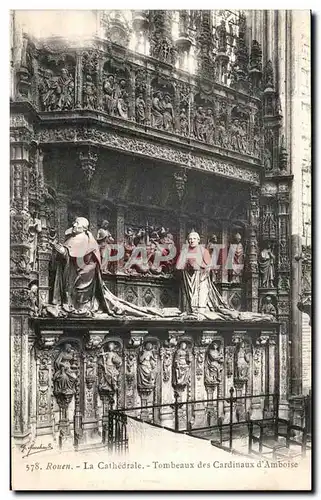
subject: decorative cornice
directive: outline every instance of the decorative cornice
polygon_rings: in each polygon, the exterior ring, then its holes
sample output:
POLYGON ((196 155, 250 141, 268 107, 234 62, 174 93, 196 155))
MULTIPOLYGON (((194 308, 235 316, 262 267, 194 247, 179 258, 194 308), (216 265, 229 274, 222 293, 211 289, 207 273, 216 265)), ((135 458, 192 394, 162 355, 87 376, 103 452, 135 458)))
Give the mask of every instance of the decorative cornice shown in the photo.
POLYGON ((186 168, 210 172, 214 173, 221 176, 253 184, 259 184, 260 180, 260 172, 254 167, 253 169, 245 166, 239 166, 233 163, 225 162, 203 154, 199 155, 190 151, 186 151, 167 144, 162 144, 139 138, 119 134, 114 131, 109 131, 103 130, 97 127, 73 127, 69 126, 64 128, 60 127, 40 130, 38 134, 38 140, 40 144, 53 143, 67 143, 75 145, 92 144, 145 157, 149 157, 181 166, 186 168))

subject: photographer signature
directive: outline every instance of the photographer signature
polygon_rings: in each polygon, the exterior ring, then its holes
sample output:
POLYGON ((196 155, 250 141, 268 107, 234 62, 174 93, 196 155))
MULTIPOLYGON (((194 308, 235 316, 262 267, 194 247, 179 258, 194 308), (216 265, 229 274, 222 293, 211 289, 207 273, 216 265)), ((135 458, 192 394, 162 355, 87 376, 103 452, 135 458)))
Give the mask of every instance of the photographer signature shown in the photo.
POLYGON ((44 445, 41 443, 37 445, 36 446, 34 441, 20 445, 20 452, 25 454, 21 457, 24 458, 29 457, 29 456, 46 451, 54 450, 53 449, 53 447, 51 443, 47 444, 49 445, 44 445))

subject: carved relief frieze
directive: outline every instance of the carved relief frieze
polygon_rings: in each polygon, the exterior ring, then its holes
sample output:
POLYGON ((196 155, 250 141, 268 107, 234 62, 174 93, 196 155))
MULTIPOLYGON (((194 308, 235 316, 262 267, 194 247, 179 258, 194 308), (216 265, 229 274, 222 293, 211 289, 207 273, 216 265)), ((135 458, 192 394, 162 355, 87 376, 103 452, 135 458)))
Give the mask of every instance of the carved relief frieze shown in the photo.
POLYGON ((162 145, 133 138, 121 136, 113 132, 108 132, 92 128, 84 128, 76 129, 69 128, 65 129, 46 129, 39 132, 38 138, 41 143, 67 142, 72 140, 74 142, 81 141, 87 141, 115 149, 160 159, 188 167, 210 172, 216 173, 223 176, 257 184, 259 183, 259 172, 254 169, 250 169, 246 167, 240 167, 235 164, 227 163, 207 157, 184 152, 168 145, 162 145))

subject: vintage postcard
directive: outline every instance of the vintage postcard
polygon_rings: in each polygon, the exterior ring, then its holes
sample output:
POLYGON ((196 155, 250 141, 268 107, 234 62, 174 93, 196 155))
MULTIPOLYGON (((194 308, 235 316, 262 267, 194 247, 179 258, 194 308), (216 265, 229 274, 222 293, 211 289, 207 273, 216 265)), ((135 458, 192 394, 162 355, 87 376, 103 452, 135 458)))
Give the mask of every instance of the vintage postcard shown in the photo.
POLYGON ((311 164, 310 11, 292 10, 17 10, 10 13, 11 32, 10 145, 11 199, 10 203, 12 490, 311 490, 311 164))

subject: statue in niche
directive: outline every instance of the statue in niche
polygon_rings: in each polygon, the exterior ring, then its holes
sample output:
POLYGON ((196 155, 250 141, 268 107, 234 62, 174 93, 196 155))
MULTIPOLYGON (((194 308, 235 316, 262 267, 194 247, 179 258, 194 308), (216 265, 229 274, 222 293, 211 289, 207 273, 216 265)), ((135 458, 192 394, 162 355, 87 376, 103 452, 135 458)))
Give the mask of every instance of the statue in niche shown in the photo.
POLYGON ((112 254, 107 247, 111 244, 114 243, 114 239, 111 234, 109 230, 109 221, 104 220, 101 225, 97 233, 97 242, 99 246, 101 262, 101 269, 103 273, 110 273, 110 262, 108 262, 108 257, 113 255, 112 254))
POLYGON ((93 82, 91 75, 86 75, 86 80, 84 84, 83 92, 84 98, 83 96, 84 107, 88 109, 95 109, 96 107, 96 90, 95 85, 93 82))
POLYGON ((135 246, 134 241, 135 237, 135 233, 133 229, 129 227, 125 230, 125 234, 124 253, 124 261, 126 262, 128 261, 135 246))
POLYGON ((177 350, 175 351, 173 359, 173 365, 172 384, 175 389, 180 390, 184 390, 190 381, 191 367, 191 361, 189 351, 188 351, 186 342, 181 342, 177 350))
POLYGON ((29 253, 29 262, 30 268, 32 271, 36 270, 37 256, 37 252, 38 236, 42 229, 41 224, 41 220, 36 217, 34 217, 30 222, 28 230, 28 242, 30 246, 29 253))
POLYGON ((206 115, 204 119, 204 135, 205 141, 209 144, 213 144, 214 142, 214 121, 213 110, 209 108, 208 108, 206 112, 206 115))
POLYGON ((210 274, 211 278, 213 282, 214 283, 218 281, 219 269, 219 268, 221 261, 221 249, 218 249, 218 239, 216 234, 212 234, 208 241, 207 248, 209 252, 211 260, 211 262, 215 262, 213 264, 213 269, 211 269, 210 274), (215 267, 215 263, 217 267, 216 269, 215 267))
POLYGON ((51 70, 45 69, 43 73, 42 79, 39 85, 39 89, 40 97, 44 111, 51 111, 55 109, 56 99, 55 92, 55 81, 51 70))
POLYGON ((227 147, 227 134, 225 124, 225 120, 222 116, 219 121, 219 125, 217 131, 217 141, 220 147, 227 147))
POLYGON ((171 97, 169 94, 165 94, 164 98, 163 111, 163 115, 164 129, 170 131, 172 131, 174 126, 174 112, 173 107, 171 101, 171 97))
POLYGON ((180 113, 180 134, 184 136, 188 136, 188 121, 185 108, 182 108, 181 112, 180 113))
POLYGON ((30 305, 32 313, 32 316, 36 317, 39 313, 39 303, 38 290, 38 286, 36 283, 32 283, 29 290, 29 295, 30 305))
POLYGON ((243 152, 247 152, 247 131, 246 122, 239 122, 239 135, 238 133, 239 141, 239 150, 243 152))
POLYGON ((255 133, 253 139, 253 154, 258 157, 260 157, 261 151, 261 141, 259 133, 255 133))
POLYGON ((261 286, 264 288, 274 288, 275 270, 275 256, 273 252, 271 243, 269 242, 266 246, 261 252, 259 258, 259 267, 261 278, 261 286))
POLYGON ((205 141, 205 116, 206 118, 205 112, 202 106, 199 106, 196 112, 194 119, 194 134, 197 139, 201 141, 205 141))
POLYGON ((155 355, 153 351, 153 345, 151 342, 147 342, 144 347, 141 351, 138 356, 137 373, 137 384, 138 390, 154 390, 156 383, 156 375, 157 361, 155 355))
POLYGON ((227 34, 225 21, 222 18, 220 25, 216 28, 216 32, 218 41, 218 48, 219 52, 226 53, 227 47, 227 34))
POLYGON ((139 94, 136 100, 136 104, 135 108, 136 112, 136 119, 137 123, 143 124, 145 123, 146 115, 146 105, 143 97, 143 93, 139 93, 139 94))
POLYGON ((246 351, 244 341, 242 341, 236 351, 236 368, 235 379, 245 382, 248 380, 249 376, 250 353, 246 351))
POLYGON ((276 318, 277 314, 277 312, 276 307, 273 305, 272 298, 270 295, 266 296, 263 302, 262 309, 262 313, 271 315, 276 318))
POLYGON ((118 113, 121 118, 128 119, 128 94, 126 88, 126 81, 123 79, 121 79, 115 91, 115 98, 116 108, 118 113))
POLYGON ((267 149, 265 149, 264 152, 264 167, 266 172, 271 172, 273 168, 272 165, 272 156, 271 152, 267 149))
POLYGON ((161 91, 157 91, 154 95, 152 101, 152 118, 151 123, 153 127, 158 128, 163 128, 163 113, 164 109, 163 102, 163 95, 161 91))
POLYGON ((103 282, 101 275, 101 263, 99 247, 97 242, 89 230, 89 221, 83 217, 77 217, 74 222, 72 228, 66 231, 66 240, 63 245, 53 240, 52 245, 58 256, 57 266, 54 285, 52 304, 46 304, 47 313, 56 317, 70 314, 78 316, 87 316, 107 314, 109 316, 114 316, 124 315, 140 317, 171 317, 179 315, 179 310, 175 308, 163 310, 154 308, 136 306, 113 295, 103 282))
POLYGON ((221 378, 222 370, 223 372, 224 357, 221 350, 219 349, 219 345, 214 341, 209 347, 206 353, 204 372, 204 385, 214 385, 220 383, 222 379, 221 378))
POLYGON ((99 354, 98 361, 98 390, 101 392, 106 392, 114 394, 118 389, 118 383, 120 368, 122 364, 122 360, 118 353, 115 350, 117 345, 113 342, 109 342, 107 345, 107 350, 99 354))
POLYGON ((272 316, 251 312, 240 312, 235 310, 228 306, 221 296, 211 278, 210 272, 213 267, 209 251, 200 244, 200 239, 199 234, 195 232, 191 232, 188 237, 188 245, 183 249, 177 262, 177 269, 181 270, 182 274, 182 278, 183 292, 185 296, 187 304, 187 310, 182 314, 190 315, 199 319, 226 320, 228 319, 246 321, 273 321, 272 316))
POLYGON ((115 84, 113 75, 109 75, 105 80, 103 84, 103 89, 104 93, 103 102, 105 111, 110 115, 114 115, 115 111, 116 104, 114 96, 114 84, 115 84))
POLYGON ((234 241, 235 249, 233 265, 232 274, 231 279, 232 283, 241 283, 244 266, 244 262, 245 258, 244 254, 244 250, 242 242, 242 237, 240 233, 236 233, 234 237, 234 241))
POLYGON ((57 82, 56 93, 58 97, 56 107, 57 110, 69 110, 73 108, 74 96, 74 83, 72 75, 68 71, 67 69, 63 68, 57 82))
POLYGON ((70 344, 65 344, 64 348, 60 352, 57 357, 54 363, 54 368, 55 372, 53 378, 54 394, 57 396, 61 395, 69 397, 74 394, 77 378, 76 372, 72 369, 72 361, 74 358, 74 352, 70 344))
POLYGON ((239 121, 236 119, 234 119, 231 125, 230 130, 230 142, 232 149, 236 150, 240 150, 239 128, 239 121))

